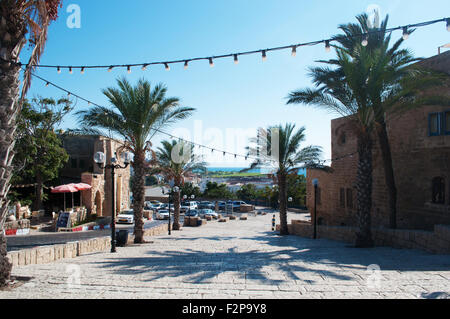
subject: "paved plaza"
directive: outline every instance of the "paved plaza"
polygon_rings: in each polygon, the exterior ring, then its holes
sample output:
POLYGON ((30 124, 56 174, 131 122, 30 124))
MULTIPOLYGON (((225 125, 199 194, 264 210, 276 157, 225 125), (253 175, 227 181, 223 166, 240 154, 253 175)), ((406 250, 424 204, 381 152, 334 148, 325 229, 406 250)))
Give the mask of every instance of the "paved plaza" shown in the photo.
POLYGON ((314 240, 291 236, 281 237, 270 231, 272 215, 260 216, 249 216, 248 221, 234 220, 223 223, 213 221, 199 228, 186 227, 181 231, 167 235, 148 238, 148 244, 118 248, 118 253, 97 253, 76 258, 63 260, 51 264, 17 267, 13 269, 13 275, 32 279, 11 291, 0 291, 0 298, 112 298, 191 299, 206 298, 235 299, 262 298, 266 299, 337 298, 448 298, 450 294, 450 255, 434 255, 416 250, 401 250, 385 247, 366 249, 356 249, 347 244, 326 240, 314 240))

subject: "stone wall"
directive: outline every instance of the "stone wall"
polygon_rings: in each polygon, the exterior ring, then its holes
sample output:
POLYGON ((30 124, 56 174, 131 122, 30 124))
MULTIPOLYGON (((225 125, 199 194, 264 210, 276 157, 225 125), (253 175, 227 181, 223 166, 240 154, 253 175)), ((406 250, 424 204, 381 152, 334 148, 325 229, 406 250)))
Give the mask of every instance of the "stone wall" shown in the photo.
MULTIPOLYGON (((36 264, 45 264, 64 259, 69 259, 95 252, 103 252, 111 250, 111 236, 102 237, 56 245, 38 247, 8 252, 7 256, 14 267, 36 264)), ((168 225, 159 225, 159 226, 144 230, 144 236, 147 237, 162 235, 168 231, 168 225)), ((128 236, 128 244, 132 244, 134 240, 134 236, 128 236)))
MULTIPOLYGON (((436 225, 433 232, 429 231, 413 230, 397 230, 382 228, 376 228, 372 229, 372 235, 376 246, 386 246, 404 249, 417 249, 424 250, 431 253, 438 254, 450 254, 450 225, 436 225)), ((356 227, 344 226, 331 226, 321 225, 317 227, 317 238, 322 238, 350 243, 354 243, 356 227)), ((309 238, 313 238, 313 225, 302 221, 297 221, 293 220, 288 226, 290 234, 309 238)), ((279 229, 279 224, 276 228, 279 229)))

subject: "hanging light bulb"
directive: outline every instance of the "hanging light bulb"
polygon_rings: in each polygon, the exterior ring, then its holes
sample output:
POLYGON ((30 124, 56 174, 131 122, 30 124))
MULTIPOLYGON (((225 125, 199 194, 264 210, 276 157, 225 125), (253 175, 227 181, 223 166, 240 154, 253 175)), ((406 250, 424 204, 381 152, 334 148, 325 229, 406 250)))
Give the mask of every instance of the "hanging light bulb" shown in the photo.
POLYGON ((361 41, 362 46, 366 47, 368 44, 368 36, 367 34, 363 36, 363 38, 362 43, 361 41))
POLYGON ((69 93, 68 91, 68 97, 72 96, 71 95, 70 91, 69 93))
POLYGON ((169 67, 168 63, 164 63, 165 67, 165 68, 168 72, 170 69, 170 65, 169 67))
POLYGON ((187 70, 188 68, 188 61, 185 61, 184 65, 184 69, 187 70))
POLYGON ((296 52, 297 47, 295 46, 292 47, 292 53, 291 54, 294 58, 296 56, 297 50, 296 52))
POLYGON ((85 72, 85 67, 82 67, 80 72, 82 73, 80 74, 84 74, 85 72))
POLYGON ((225 154, 227 153, 223 152, 223 156, 227 155, 225 154))
POLYGON ((50 83, 48 81, 46 84, 46 87, 48 87, 50 83))
POLYGON ((403 40, 404 40, 406 41, 409 37, 408 29, 409 28, 405 27, 403 29, 403 35, 402 33, 403 40))
POLYGON ((446 19, 446 27, 448 32, 450 32, 450 18, 446 19))
POLYGON ((113 66, 111 66, 108 68, 108 72, 111 72, 113 70, 113 66))
POLYGON ((234 54, 234 63, 237 65, 239 63, 238 56, 237 54, 234 54))
POLYGON ((212 58, 209 58, 209 63, 210 67, 214 67, 214 63, 212 58))
POLYGON ((131 66, 127 66, 127 71, 130 75, 131 71, 131 66))
POLYGON ((325 48, 326 52, 330 52, 331 50, 330 42, 331 41, 327 40, 325 42, 325 48))
POLYGON ((69 73, 72 74, 73 74, 72 67, 69 67, 69 73))
POLYGON ((142 67, 142 71, 145 71, 147 68, 148 64, 144 64, 142 67))
POLYGON ((58 65, 57 69, 57 73, 60 74, 61 73, 61 69, 58 65))
POLYGON ((266 51, 264 49, 262 52, 262 60, 264 61, 268 60, 267 59, 266 51))
POLYGON ((234 158, 236 159, 237 158, 237 154, 234 154, 234 158))

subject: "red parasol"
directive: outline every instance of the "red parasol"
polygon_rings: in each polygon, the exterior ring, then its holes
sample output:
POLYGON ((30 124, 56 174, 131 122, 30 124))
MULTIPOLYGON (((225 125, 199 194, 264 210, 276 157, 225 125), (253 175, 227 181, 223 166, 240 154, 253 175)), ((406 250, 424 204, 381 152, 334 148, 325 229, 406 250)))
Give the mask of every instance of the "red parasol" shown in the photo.
POLYGON ((73 207, 73 193, 78 191, 79 190, 72 185, 70 184, 67 185, 61 185, 56 187, 51 190, 51 193, 64 193, 64 211, 66 211, 66 206, 65 193, 72 193, 72 209, 73 207))
MULTIPOLYGON (((83 183, 80 183, 76 184, 68 184, 74 187, 78 190, 80 191, 89 190, 93 187, 92 186, 88 184, 83 183)), ((80 196, 80 206, 82 206, 82 196, 80 196)))

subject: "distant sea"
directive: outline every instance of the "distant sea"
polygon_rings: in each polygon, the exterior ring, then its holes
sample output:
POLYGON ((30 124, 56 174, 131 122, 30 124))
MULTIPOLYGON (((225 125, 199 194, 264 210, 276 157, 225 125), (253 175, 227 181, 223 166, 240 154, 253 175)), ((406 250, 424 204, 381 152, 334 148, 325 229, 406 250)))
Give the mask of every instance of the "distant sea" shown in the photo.
MULTIPOLYGON (((234 173, 234 172, 238 172, 248 167, 207 167, 208 172, 218 172, 218 171, 234 173)), ((267 174, 271 172, 271 169, 267 168, 260 168, 256 169, 253 169, 247 172, 251 173, 254 173, 267 174)), ((307 170, 303 169, 299 171, 299 175, 305 175, 306 177, 306 171, 307 170)))

